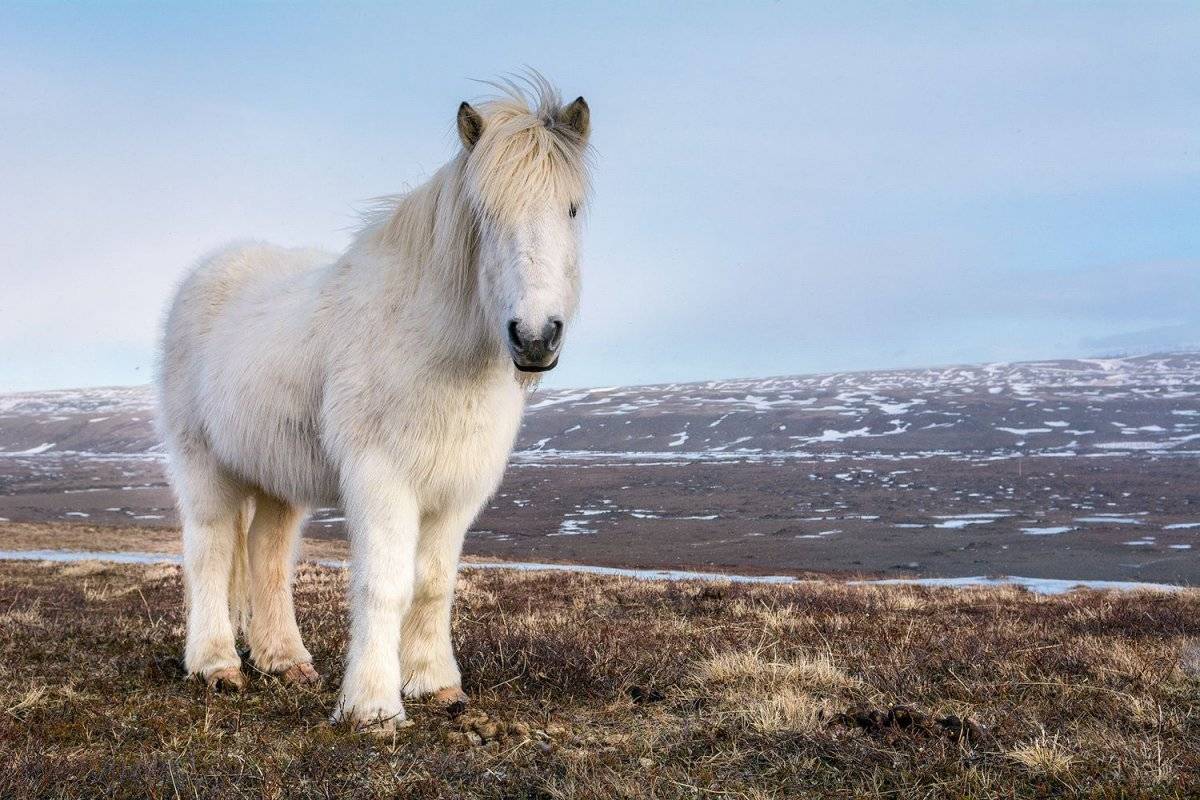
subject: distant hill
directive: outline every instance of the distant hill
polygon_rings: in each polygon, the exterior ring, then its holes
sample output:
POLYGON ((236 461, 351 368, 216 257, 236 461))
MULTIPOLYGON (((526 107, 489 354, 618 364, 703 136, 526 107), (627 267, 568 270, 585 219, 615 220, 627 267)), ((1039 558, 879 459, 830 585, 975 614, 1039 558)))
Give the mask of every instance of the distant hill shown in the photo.
MULTIPOLYGON (((543 460, 626 460, 769 461, 825 454, 974 454, 1103 455, 1125 452, 1180 454, 1200 451, 1200 353, 1097 359, 1043 361, 646 386, 540 391, 531 398, 514 459, 527 462, 543 460)), ((0 395, 0 456, 73 453, 153 456, 162 451, 153 429, 152 391, 146 386, 51 391, 0 395)))
MULTIPOLYGON (((644 567, 837 572, 945 577, 1010 574, 1041 578, 1200 584, 1200 355, 1175 354, 833 374, 669 385, 542 391, 534 395, 504 482, 471 528, 466 552, 508 559, 644 567)), ((0 547, 32 541, 25 524, 39 525, 38 547, 120 540, 139 550, 147 528, 172 527, 178 520, 152 424, 151 390, 140 387, 0 395, 0 547)), ((307 527, 309 538, 339 539, 346 535, 343 509, 316 508, 307 527)))

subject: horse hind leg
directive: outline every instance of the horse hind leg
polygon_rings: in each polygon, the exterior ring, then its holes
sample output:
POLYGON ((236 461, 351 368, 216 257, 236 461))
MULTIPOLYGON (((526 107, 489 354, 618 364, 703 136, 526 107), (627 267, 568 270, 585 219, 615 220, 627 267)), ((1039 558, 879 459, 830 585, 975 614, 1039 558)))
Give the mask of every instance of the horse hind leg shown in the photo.
POLYGON ((273 497, 261 493, 256 496, 254 518, 249 530, 250 601, 249 641, 252 661, 260 671, 278 675, 288 684, 317 684, 321 678, 312 665, 312 658, 302 641, 295 616, 292 592, 292 586, 304 511, 273 497))
POLYGON ((235 646, 236 622, 231 611, 231 599, 239 609, 242 602, 239 592, 245 556, 245 522, 247 493, 238 483, 228 476, 202 448, 194 447, 182 453, 172 466, 183 522, 183 562, 187 607, 187 633, 185 651, 185 665, 188 673, 201 676, 211 688, 239 690, 246 685, 240 668, 241 661, 235 646))

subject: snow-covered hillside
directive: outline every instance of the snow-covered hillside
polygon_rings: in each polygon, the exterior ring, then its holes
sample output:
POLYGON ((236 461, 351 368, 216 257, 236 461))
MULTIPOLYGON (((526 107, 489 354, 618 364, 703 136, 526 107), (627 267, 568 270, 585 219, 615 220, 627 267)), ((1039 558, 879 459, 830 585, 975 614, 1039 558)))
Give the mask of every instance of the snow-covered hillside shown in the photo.
MULTIPOLYGON (((929 369, 851 373, 684 384, 545 391, 532 396, 515 457, 517 461, 623 459, 772 461, 790 458, 940 454, 978 457, 1103 455, 1140 452, 1168 455, 1193 455, 1200 451, 1200 353, 1108 359, 1066 360, 929 369)), ((47 456, 64 453, 150 456, 160 451, 152 426, 153 398, 148 386, 0 395, 0 453, 8 457, 47 456)))

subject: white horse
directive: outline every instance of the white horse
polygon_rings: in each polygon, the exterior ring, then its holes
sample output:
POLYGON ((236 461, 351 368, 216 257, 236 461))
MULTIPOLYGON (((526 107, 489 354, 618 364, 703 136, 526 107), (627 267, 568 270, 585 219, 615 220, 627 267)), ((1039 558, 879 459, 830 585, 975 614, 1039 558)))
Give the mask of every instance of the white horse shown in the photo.
POLYGON ((294 683, 320 680, 296 624, 291 593, 299 533, 309 507, 339 504, 345 511, 350 535, 350 644, 335 720, 378 731, 392 730, 405 714, 401 698, 432 695, 445 702, 466 701, 451 643, 450 616, 459 555, 466 529, 498 485, 515 439, 528 387, 556 362, 579 295, 579 211, 588 193, 589 108, 581 97, 564 107, 556 90, 535 73, 526 91, 509 81, 497 85, 505 94, 476 108, 462 102, 456 119, 462 150, 424 185, 384 202, 342 255, 253 243, 230 246, 203 261, 184 279, 166 320, 159 379, 160 425, 183 523, 187 615, 186 668, 215 687, 241 689, 245 684, 234 639, 239 626, 245 631, 255 667, 294 683))

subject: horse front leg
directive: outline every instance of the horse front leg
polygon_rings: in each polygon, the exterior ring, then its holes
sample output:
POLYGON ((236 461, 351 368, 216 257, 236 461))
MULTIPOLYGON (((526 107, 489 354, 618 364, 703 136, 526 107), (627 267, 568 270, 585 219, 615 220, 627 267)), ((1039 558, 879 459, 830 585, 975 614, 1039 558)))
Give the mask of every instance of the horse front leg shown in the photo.
POLYGON ((461 686, 461 675, 454 655, 451 637, 451 613, 460 552, 467 528, 478 512, 479 504, 469 503, 427 515, 423 520, 418 543, 414 597, 403 626, 401 657, 405 697, 433 696, 436 702, 447 704, 468 702, 461 686))
POLYGON ((419 507, 412 492, 399 473, 383 458, 362 458, 348 470, 343 481, 343 498, 350 530, 350 641, 340 700, 332 720, 347 720, 355 729, 384 734, 391 732, 406 718, 401 698, 402 682, 399 655, 402 623, 413 594, 415 550, 419 532, 419 507))

